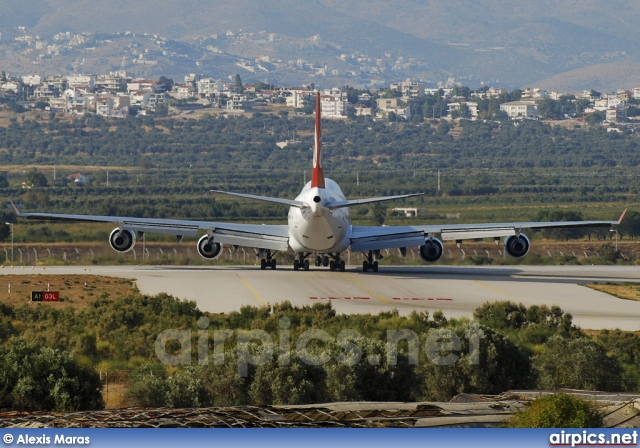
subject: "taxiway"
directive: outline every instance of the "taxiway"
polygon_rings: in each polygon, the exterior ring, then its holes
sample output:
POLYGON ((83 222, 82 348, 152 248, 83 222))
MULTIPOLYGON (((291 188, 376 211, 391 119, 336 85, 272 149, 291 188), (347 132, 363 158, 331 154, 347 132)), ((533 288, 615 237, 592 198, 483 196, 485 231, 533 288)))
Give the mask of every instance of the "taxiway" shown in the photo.
POLYGON ((439 266, 397 267, 381 266, 379 273, 364 273, 354 267, 348 268, 345 273, 330 272, 325 268, 317 268, 308 272, 294 271, 289 267, 263 271, 256 267, 93 266, 89 267, 69 266, 51 266, 44 269, 2 269, 1 274, 39 273, 49 275, 80 274, 86 273, 135 279, 141 292, 147 294, 166 292, 182 299, 194 300, 202 311, 227 312, 237 310, 246 305, 258 306, 287 301, 298 306, 330 301, 338 313, 375 313, 397 309, 403 316, 413 311, 427 311, 431 313, 440 310, 448 317, 471 316, 474 309, 486 301, 509 300, 529 306, 536 304, 557 305, 574 316, 574 324, 590 329, 619 328, 625 330, 640 330, 640 302, 619 299, 587 288, 581 285, 593 282, 640 282, 640 270, 633 266, 567 266, 455 267, 439 266))

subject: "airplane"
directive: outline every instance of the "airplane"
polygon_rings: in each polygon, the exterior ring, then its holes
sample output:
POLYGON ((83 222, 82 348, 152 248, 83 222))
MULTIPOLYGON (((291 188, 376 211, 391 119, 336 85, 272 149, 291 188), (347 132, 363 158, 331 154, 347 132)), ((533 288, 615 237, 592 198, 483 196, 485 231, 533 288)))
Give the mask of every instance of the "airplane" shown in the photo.
POLYGON ((288 223, 281 225, 265 225, 128 217, 38 213, 22 213, 11 203, 17 216, 29 219, 84 222, 109 222, 117 225, 109 235, 109 244, 115 251, 123 253, 132 250, 136 242, 136 234, 141 239, 146 232, 175 235, 179 244, 184 236, 195 237, 201 230, 206 233, 197 240, 197 251, 204 259, 213 260, 222 253, 224 245, 230 245, 235 252, 240 246, 254 248, 262 269, 276 270, 276 253, 291 249, 295 254, 293 269, 309 271, 311 257, 316 266, 328 267, 332 271, 346 271, 342 253, 349 249, 353 252, 362 252, 365 256, 362 267, 363 272, 378 272, 378 260, 382 259, 381 250, 396 249, 405 257, 407 248, 418 247, 420 256, 425 262, 437 262, 444 254, 443 241, 454 241, 460 246, 464 240, 494 239, 497 245, 503 239, 504 249, 511 257, 522 258, 529 252, 531 242, 521 229, 532 229, 591 227, 609 227, 620 224, 626 209, 617 221, 516 222, 504 223, 413 225, 405 226, 357 226, 351 224, 350 207, 417 196, 421 193, 347 200, 338 184, 324 175, 321 150, 321 116, 320 93, 316 92, 315 135, 311 180, 305 184, 299 195, 294 200, 215 190, 211 192, 289 206, 288 223))

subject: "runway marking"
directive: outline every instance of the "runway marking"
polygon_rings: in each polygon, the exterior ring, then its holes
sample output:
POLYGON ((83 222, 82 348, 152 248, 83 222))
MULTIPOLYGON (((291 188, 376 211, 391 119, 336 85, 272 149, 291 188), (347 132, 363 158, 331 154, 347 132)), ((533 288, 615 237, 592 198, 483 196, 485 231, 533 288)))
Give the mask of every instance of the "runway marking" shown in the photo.
POLYGON ((344 278, 348 280, 357 286, 371 294, 374 298, 381 302, 388 304, 392 304, 394 303, 390 300, 376 293, 359 282, 351 278, 347 275, 343 273, 339 274, 344 278))
POLYGON ((238 277, 240 281, 258 302, 263 305, 268 305, 269 303, 262 298, 248 282, 247 280, 241 277, 238 277))
POLYGON ((309 297, 309 299, 314 300, 370 300, 370 298, 368 297, 317 297, 313 296, 315 297, 309 297))
POLYGON ((481 281, 477 280, 473 280, 473 282, 479 285, 498 293, 506 297, 511 297, 511 295, 506 293, 503 291, 499 289, 489 285, 481 281))
POLYGON ((449 298, 411 298, 399 297, 395 297, 391 299, 393 300, 414 301, 452 301, 455 299, 449 298))

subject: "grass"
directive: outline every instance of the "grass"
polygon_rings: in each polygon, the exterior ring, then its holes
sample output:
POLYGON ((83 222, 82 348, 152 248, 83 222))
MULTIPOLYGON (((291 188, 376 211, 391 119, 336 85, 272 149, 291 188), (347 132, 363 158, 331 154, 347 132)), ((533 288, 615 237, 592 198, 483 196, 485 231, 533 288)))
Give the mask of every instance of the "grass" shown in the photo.
POLYGON ((640 301, 640 284, 636 283, 623 283, 619 284, 611 283, 605 283, 603 284, 595 283, 584 285, 588 288, 608 294, 621 299, 629 300, 640 301))

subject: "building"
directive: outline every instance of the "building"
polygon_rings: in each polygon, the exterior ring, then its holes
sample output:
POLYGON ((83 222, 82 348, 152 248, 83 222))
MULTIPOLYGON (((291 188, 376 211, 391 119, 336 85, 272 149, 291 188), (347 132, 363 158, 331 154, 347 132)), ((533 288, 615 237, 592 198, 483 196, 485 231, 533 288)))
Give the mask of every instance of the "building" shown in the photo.
POLYGON ((302 108, 309 104, 314 93, 313 91, 305 89, 294 89, 290 90, 286 90, 281 93, 281 97, 285 98, 288 107, 298 108, 302 108))
POLYGON ((127 75, 126 71, 116 71, 111 73, 108 75, 101 75, 96 78, 95 83, 95 89, 99 91, 118 92, 122 92, 126 91, 128 83, 132 81, 132 78, 127 75))
POLYGON ((66 75, 67 87, 68 89, 79 90, 86 92, 93 92, 95 89, 95 83, 96 77, 93 75, 66 75))
POLYGON ((197 81, 196 85, 197 91, 197 95, 201 98, 206 98, 220 95, 224 92, 229 90, 228 83, 220 80, 214 80, 210 78, 205 78, 197 81))
POLYGON ((325 95, 320 98, 321 108, 321 113, 323 118, 335 119, 339 119, 346 118, 347 116, 348 101, 342 99, 340 95, 325 95))
POLYGON ((72 180, 77 184, 85 184, 89 182, 89 179, 85 176, 79 173, 75 173, 77 174, 72 174, 68 176, 67 177, 68 180, 72 180))
POLYGON ((376 100, 376 104, 378 112, 377 117, 380 118, 388 118, 389 114, 391 113, 395 114, 398 118, 403 118, 407 120, 411 119, 411 110, 406 101, 399 98, 381 98, 376 100))
POLYGON ((108 94, 97 96, 96 101, 96 114, 107 117, 125 118, 128 115, 130 100, 128 96, 108 94))
POLYGON ((164 84, 163 84, 158 81, 144 79, 140 80, 137 80, 127 83, 127 92, 131 93, 139 91, 148 90, 155 92, 164 92, 165 88, 164 84))
POLYGON ((393 83, 389 86, 391 90, 397 90, 401 93, 402 97, 406 99, 411 98, 421 98, 425 96, 425 87, 423 83, 411 82, 408 78, 405 82, 393 83))
POLYGON ((477 118, 478 114, 478 103, 474 102, 461 102, 448 103, 448 111, 451 116, 452 112, 460 110, 464 106, 468 107, 471 114, 471 118, 477 118))
POLYGON ((181 85, 174 88, 175 93, 175 97, 178 99, 186 99, 193 98, 195 94, 195 88, 191 85, 187 84, 185 85, 181 85))
POLYGON ((621 107, 612 107, 605 110, 606 116, 605 121, 611 123, 619 123, 627 121, 627 112, 628 108, 626 105, 621 107))
POLYGON ((537 106, 536 101, 532 100, 521 100, 500 104, 500 111, 506 112, 510 119, 527 118, 538 117, 537 106))
POLYGON ((247 97, 244 95, 235 94, 231 98, 227 100, 226 108, 227 110, 244 111, 247 106, 247 97))

